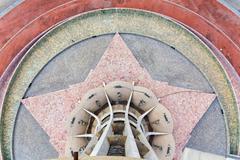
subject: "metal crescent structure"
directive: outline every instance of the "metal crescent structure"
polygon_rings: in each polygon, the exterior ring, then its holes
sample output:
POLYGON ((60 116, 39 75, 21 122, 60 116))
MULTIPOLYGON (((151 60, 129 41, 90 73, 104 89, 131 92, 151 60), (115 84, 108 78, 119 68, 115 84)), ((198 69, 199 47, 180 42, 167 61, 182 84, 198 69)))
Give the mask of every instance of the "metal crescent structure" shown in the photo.
POLYGON ((142 87, 134 86, 134 82, 132 84, 120 81, 116 81, 90 91, 87 98, 77 104, 68 122, 69 128, 68 126, 69 137, 67 141, 66 155, 83 157, 85 154, 91 156, 105 156, 118 155, 135 158, 140 158, 152 160, 165 159, 172 159, 174 154, 175 146, 174 138, 172 134, 173 130, 173 121, 169 112, 163 105, 159 104, 156 97, 147 89, 142 87), (83 117, 87 117, 80 111, 84 109, 86 115, 90 114, 93 118, 84 119, 83 117), (97 126, 92 124, 97 120, 97 126), (107 116, 102 115, 103 111, 107 116), (99 102, 105 102, 100 105, 99 102), (104 94, 106 97, 100 96, 104 94), (93 113, 87 110, 93 111, 93 113))

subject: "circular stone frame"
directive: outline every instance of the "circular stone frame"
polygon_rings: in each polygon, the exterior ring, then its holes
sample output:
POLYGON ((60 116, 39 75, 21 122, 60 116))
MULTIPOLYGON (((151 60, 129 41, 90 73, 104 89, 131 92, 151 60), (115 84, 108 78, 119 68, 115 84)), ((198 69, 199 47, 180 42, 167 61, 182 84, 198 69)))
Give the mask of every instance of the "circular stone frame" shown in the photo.
POLYGON ((180 52, 195 65, 202 72, 213 88, 218 97, 225 116, 226 126, 228 134, 228 149, 227 153, 237 154, 239 146, 239 122, 238 107, 236 102, 236 98, 229 79, 226 74, 225 71, 211 51, 202 41, 181 25, 161 15, 147 11, 131 9, 113 9, 99 10, 79 15, 67 20, 66 22, 57 26, 36 42, 29 50, 17 68, 11 80, 4 100, 1 119, 1 140, 3 157, 10 160, 13 159, 12 150, 12 138, 16 115, 21 102, 21 100, 33 80, 45 65, 53 58, 62 51, 72 45, 80 41, 99 35, 118 32, 136 34, 152 38, 163 42, 173 47, 180 52))

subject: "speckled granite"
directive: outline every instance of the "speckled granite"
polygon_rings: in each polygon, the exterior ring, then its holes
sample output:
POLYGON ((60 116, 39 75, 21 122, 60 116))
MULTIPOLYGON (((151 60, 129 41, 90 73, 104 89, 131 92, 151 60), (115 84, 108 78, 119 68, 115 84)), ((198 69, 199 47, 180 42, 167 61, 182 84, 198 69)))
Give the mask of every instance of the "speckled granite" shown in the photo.
POLYGON ((50 60, 61 51, 74 43, 90 37, 108 33, 118 32, 133 33, 143 35, 157 39, 172 46, 178 50, 200 69, 200 70, 207 78, 218 96, 219 101, 224 111, 229 138, 228 145, 228 152, 235 153, 237 152, 239 143, 239 133, 238 110, 231 86, 228 79, 223 69, 207 47, 185 29, 169 20, 158 15, 147 12, 138 11, 126 9, 111 9, 107 10, 97 11, 83 15, 71 20, 59 27, 55 29, 37 43, 29 52, 17 70, 12 80, 4 101, 1 125, 3 150, 4 157, 7 159, 12 159, 12 144, 11 140, 15 118, 20 102, 32 80, 43 67, 50 60), (130 23, 126 23, 127 20, 130 23))
POLYGON ((171 86, 169 86, 166 82, 154 81, 151 77, 139 64, 120 36, 116 34, 97 66, 88 76, 85 82, 70 86, 70 88, 34 97, 30 97, 22 101, 42 127, 47 132, 50 137, 50 141, 62 157, 64 154, 66 135, 66 130, 64 130, 62 126, 66 126, 66 120, 75 105, 88 90, 96 87, 102 84, 102 82, 106 82, 106 83, 117 80, 121 80, 130 82, 132 81, 136 82, 136 85, 140 85, 150 89, 160 98, 160 102, 170 110, 174 120, 174 135, 176 142, 176 157, 179 157, 183 148, 187 141, 193 128, 208 108, 215 98, 214 94, 197 91, 171 86))

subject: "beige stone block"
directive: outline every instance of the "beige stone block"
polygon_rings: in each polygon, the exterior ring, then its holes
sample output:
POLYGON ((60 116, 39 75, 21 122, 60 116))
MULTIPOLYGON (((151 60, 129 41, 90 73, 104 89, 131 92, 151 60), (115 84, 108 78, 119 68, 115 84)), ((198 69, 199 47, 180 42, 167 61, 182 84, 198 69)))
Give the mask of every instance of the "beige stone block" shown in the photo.
POLYGON ((148 116, 150 123, 151 126, 155 132, 172 133, 173 131, 173 120, 169 111, 163 105, 159 104, 158 105, 158 106, 153 109, 148 115, 148 116))
POLYGON ((120 81, 116 81, 112 82, 106 85, 106 91, 111 101, 128 101, 129 97, 130 97, 131 91, 133 87, 131 83, 120 81))
POLYGON ((133 98, 132 96, 132 102, 135 106, 141 110, 146 111, 153 107, 156 107, 158 105, 158 101, 156 96, 155 96, 153 92, 144 87, 136 86, 134 88, 133 98))
POLYGON ((105 94, 104 89, 101 85, 100 87, 98 87, 94 89, 88 91, 83 97, 80 103, 81 103, 81 106, 90 111, 93 112, 98 111, 96 110, 101 109, 101 107, 105 105, 107 102, 105 94))
POLYGON ((170 135, 159 136, 155 136, 153 139, 153 141, 152 146, 159 159, 170 160, 172 160, 174 155, 175 149, 175 142, 173 137, 170 133, 170 135))

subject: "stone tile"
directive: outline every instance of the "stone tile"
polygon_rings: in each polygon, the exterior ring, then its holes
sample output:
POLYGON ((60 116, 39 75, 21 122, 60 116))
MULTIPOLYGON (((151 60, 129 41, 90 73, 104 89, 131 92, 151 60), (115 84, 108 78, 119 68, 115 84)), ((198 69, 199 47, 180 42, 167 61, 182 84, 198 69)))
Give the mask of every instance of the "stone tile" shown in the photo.
POLYGON ((142 67, 146 68, 148 72, 154 80, 163 81, 167 81, 171 85, 190 89, 199 90, 206 92, 212 92, 213 90, 209 84, 197 67, 186 58, 178 51, 175 48, 153 39, 129 34, 121 34, 121 36, 138 61, 142 67))
POLYGON ((102 55, 106 49, 111 40, 114 35, 110 34, 109 35, 99 36, 95 38, 85 40, 75 44, 62 52, 47 64, 47 67, 44 67, 35 79, 34 79, 25 96, 26 97, 34 96, 67 88, 70 85, 84 81, 92 68, 95 68, 102 55))
POLYGON ((16 124, 13 137, 14 145, 13 147, 14 157, 15 160, 34 160, 39 160, 58 157, 58 154, 51 144, 49 142, 49 137, 39 125, 26 108, 22 105, 21 104, 16 121, 16 124))
POLYGON ((225 121, 223 115, 222 117, 222 112, 217 99, 216 99, 210 107, 203 116, 199 122, 195 127, 191 134, 191 138, 188 142, 187 147, 202 151, 220 155, 226 155, 227 147, 227 134, 225 128, 225 121))

